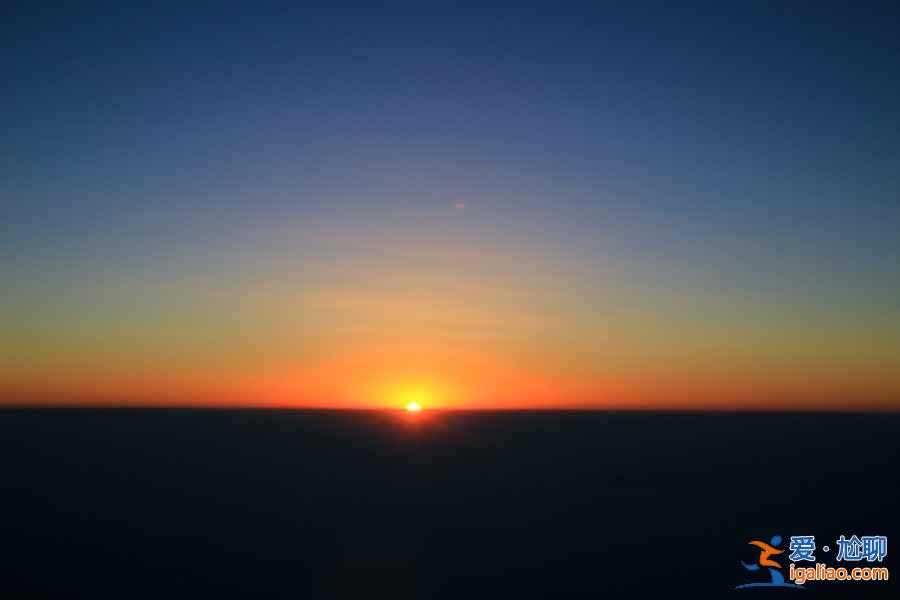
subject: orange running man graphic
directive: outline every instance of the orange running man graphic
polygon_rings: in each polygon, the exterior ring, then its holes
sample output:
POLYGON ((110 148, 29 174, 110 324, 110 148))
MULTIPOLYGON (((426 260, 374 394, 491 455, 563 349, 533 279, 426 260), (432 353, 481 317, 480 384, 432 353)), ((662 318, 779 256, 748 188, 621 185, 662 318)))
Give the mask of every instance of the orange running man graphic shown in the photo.
POLYGON ((761 551, 758 565, 763 566, 781 568, 781 565, 775 561, 768 558, 773 554, 780 554, 785 551, 776 548, 762 541, 750 541, 749 544, 759 547, 761 551))
POLYGON ((749 583, 736 586, 737 589, 741 588, 758 587, 784 587, 803 588, 799 585, 785 582, 783 575, 779 570, 781 565, 769 557, 785 552, 776 546, 781 543, 782 539, 780 535, 776 535, 771 538, 770 543, 755 540, 747 543, 760 549, 760 556, 757 564, 748 564, 741 561, 742 566, 749 571, 756 571, 766 566, 770 577, 769 581, 763 582, 749 583))

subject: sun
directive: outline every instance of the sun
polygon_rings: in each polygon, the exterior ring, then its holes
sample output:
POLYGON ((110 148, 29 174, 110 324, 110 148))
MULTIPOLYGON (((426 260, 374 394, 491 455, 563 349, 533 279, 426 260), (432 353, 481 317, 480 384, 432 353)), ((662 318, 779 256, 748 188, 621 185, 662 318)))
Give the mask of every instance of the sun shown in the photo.
POLYGON ((399 377, 373 385, 375 400, 373 404, 381 408, 404 412, 409 415, 443 410, 452 405, 453 396, 449 385, 433 378, 419 378, 415 379, 399 377))
POLYGON ((401 407, 408 413, 418 413, 423 411, 429 406, 433 405, 436 396, 434 391, 431 386, 420 384, 396 386, 391 394, 391 402, 394 406, 401 407))

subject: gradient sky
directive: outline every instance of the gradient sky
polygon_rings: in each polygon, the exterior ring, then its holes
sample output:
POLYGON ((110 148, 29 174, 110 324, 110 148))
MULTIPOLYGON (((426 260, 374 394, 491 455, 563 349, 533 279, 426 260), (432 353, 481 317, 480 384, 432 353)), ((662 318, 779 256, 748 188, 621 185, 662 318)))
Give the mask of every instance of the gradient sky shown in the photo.
POLYGON ((389 406, 420 393, 430 406, 459 407, 900 408, 900 10, 897 3, 746 3, 744 10, 715 3, 507 3, 301 3, 192 6, 181 2, 137 9, 125 4, 3 8, 0 109, 0 231, 1 321, 0 392, 1 402, 239 404, 297 406, 389 406))

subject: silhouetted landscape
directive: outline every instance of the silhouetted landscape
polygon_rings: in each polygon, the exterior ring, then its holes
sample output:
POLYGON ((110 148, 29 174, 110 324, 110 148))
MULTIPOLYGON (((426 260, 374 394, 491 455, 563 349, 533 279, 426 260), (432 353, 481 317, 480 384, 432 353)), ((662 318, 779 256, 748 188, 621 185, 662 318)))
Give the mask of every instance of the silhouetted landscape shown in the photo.
MULTIPOLYGON (((4 598, 203 598, 241 594, 248 597, 527 598, 630 596, 726 595, 749 577, 738 562, 754 557, 747 540, 811 532, 822 541, 852 532, 897 535, 899 438, 897 415, 547 412, 445 412, 417 421, 393 412, 221 410, 5 410, 0 411, 0 453, 3 457, 2 552, 4 598)), ((809 584, 803 593, 896 594, 895 583, 849 582, 809 584)))

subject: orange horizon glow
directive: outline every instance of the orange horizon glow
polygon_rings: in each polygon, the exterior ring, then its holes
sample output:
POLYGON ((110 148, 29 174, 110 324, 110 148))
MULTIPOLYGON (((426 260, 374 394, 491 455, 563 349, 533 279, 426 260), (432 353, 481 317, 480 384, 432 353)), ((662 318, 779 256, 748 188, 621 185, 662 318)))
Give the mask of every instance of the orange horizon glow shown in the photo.
MULTIPOLYGON (((357 386, 348 386, 342 394, 339 386, 306 386, 295 380, 288 384, 282 379, 234 381, 230 384, 211 382, 202 377, 177 381, 157 381, 136 377, 126 383, 112 379, 89 381, 43 382, 17 388, 7 385, 0 388, 0 406, 175 407, 371 410, 407 410, 411 403, 432 411, 477 410, 645 410, 784 411, 897 411, 899 394, 888 397, 875 390, 842 386, 837 382, 823 382, 816 388, 798 385, 790 380, 761 382, 743 381, 738 391, 727 381, 712 382, 707 379, 701 383, 672 379, 663 384, 609 381, 603 389, 560 385, 557 390, 541 381, 520 382, 517 388, 503 387, 511 381, 495 380, 475 393, 458 381, 453 384, 435 379, 376 378, 357 386)), ((478 384, 470 383, 471 389, 479 389, 478 384)))
MULTIPOLYGON (((481 255, 458 243, 448 244, 453 258, 473 264, 472 271, 458 272, 440 262, 442 255, 417 238, 410 251, 439 265, 403 267, 399 257, 345 272, 331 267, 302 285, 248 284, 218 306, 216 290, 201 289, 182 303, 141 309, 142 320, 130 320, 115 312, 95 315, 82 305, 52 330, 43 326, 45 306, 32 318, 12 323, 22 331, 0 356, 0 405, 249 407, 401 410, 413 400, 429 410, 597 409, 609 410, 900 410, 900 352, 894 352, 897 325, 884 323, 882 337, 825 320, 826 315, 789 320, 774 308, 771 315, 753 306, 734 311, 757 310, 757 322, 748 324, 725 309, 682 307, 683 299, 643 293, 610 274, 600 294, 563 280, 542 264, 521 278, 506 275, 517 266, 503 248, 484 248, 481 255), (343 284, 330 269, 362 282, 353 286, 343 284)), ((99 285, 89 291, 92 302, 100 303, 119 289, 99 285)), ((158 297, 161 292, 136 285, 125 298, 158 297)), ((275 281, 277 273, 262 273, 263 282, 275 281)), ((56 296, 45 299, 53 309, 56 296)))

